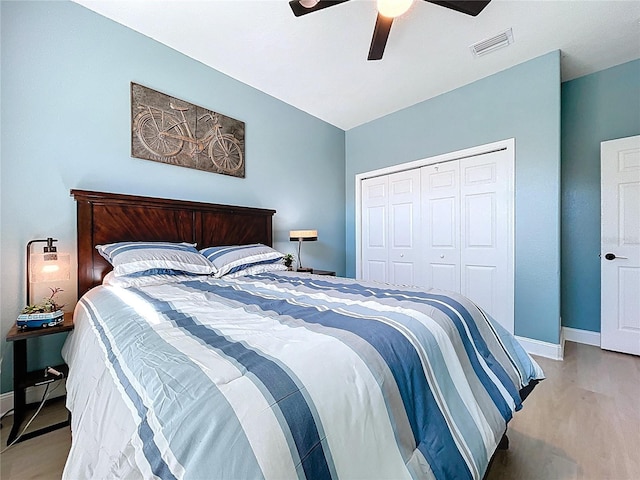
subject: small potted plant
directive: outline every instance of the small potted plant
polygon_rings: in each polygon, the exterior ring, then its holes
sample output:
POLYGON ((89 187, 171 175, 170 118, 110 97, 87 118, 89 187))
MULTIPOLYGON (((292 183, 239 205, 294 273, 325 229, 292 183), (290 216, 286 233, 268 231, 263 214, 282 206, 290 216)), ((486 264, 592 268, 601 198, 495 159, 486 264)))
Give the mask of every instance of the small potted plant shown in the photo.
POLYGON ((43 303, 26 306, 18 317, 17 322, 18 327, 22 328, 45 327, 57 325, 63 321, 64 317, 64 313, 61 309, 65 306, 57 303, 55 296, 64 290, 57 288, 50 288, 51 292, 51 296, 43 298, 43 303))
POLYGON ((292 266, 294 258, 292 254, 289 253, 289 254, 284 255, 283 260, 284 265, 286 266, 288 270, 292 270, 292 266))

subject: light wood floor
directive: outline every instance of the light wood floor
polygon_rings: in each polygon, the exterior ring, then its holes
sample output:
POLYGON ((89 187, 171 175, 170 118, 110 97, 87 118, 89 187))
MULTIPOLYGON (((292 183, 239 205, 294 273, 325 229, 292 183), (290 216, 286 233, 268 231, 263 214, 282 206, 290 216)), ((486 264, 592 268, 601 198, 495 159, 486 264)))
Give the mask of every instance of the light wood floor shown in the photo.
POLYGON ((539 384, 509 425, 510 449, 496 454, 487 480, 512 479, 589 480, 640 480, 640 357, 604 351, 596 347, 566 342, 563 363, 536 357, 548 378, 539 384))
MULTIPOLYGON (((0 479, 5 480, 50 479, 60 479, 70 447, 71 441, 70 427, 66 427, 16 444, 0 455, 0 479)), ((67 412, 61 399, 53 399, 42 410, 26 432, 66 420, 67 412)), ((8 436, 12 426, 13 416, 7 416, 2 421, 2 428, 0 438, 0 450, 5 449, 8 436)), ((28 414, 27 422, 33 413, 28 414)))
MULTIPOLYGON (((509 425, 510 449, 497 453, 486 480, 640 480, 640 357, 603 351, 595 347, 567 342, 563 363, 537 357, 547 377, 534 391, 509 425)), ((2 479, 59 479, 70 447, 71 437, 69 427, 18 444, 0 456, 0 475, 2 479)), ((54 415, 58 420, 64 413, 62 402, 43 408, 41 422, 48 422, 54 415)), ((4 420, 0 438, 4 446, 11 424, 11 416, 4 420)))

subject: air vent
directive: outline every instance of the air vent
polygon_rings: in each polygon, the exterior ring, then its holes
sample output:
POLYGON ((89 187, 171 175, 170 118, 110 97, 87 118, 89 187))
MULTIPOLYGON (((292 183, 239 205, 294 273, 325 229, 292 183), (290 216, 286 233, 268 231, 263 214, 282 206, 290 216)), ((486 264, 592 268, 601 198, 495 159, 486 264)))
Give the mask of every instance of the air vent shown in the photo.
POLYGON ((478 57, 507 46, 514 42, 512 30, 511 28, 503 32, 502 32, 495 36, 476 43, 470 46, 470 48, 474 56, 478 57))

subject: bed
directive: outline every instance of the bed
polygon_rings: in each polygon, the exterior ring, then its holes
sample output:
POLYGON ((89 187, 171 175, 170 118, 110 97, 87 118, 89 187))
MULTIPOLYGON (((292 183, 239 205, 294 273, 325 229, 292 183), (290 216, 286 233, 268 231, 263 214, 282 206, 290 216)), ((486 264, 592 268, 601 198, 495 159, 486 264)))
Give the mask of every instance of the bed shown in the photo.
MULTIPOLYGON (((225 269, 217 264, 211 274, 150 269, 135 275, 106 260, 104 245, 135 245, 159 242, 197 244, 198 248, 234 245, 236 253, 257 245, 265 252, 272 250, 272 210, 73 190, 78 212, 78 303, 74 315, 75 329, 66 342, 62 353, 69 366, 67 405, 72 415, 72 443, 63 478, 322 479, 326 478, 401 479, 483 479, 495 450, 504 443, 507 424, 536 383, 545 376, 516 340, 469 300, 460 295, 280 270, 276 258, 225 269)), ((219 252, 207 258, 219 262, 219 252)))

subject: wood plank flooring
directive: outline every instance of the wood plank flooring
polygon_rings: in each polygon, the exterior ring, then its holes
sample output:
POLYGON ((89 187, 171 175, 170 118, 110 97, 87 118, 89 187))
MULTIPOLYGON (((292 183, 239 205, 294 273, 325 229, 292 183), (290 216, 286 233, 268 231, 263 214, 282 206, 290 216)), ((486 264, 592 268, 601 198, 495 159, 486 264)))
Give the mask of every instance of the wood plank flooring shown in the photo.
POLYGON ((539 384, 509 425, 510 449, 497 452, 486 480, 526 479, 573 480, 640 480, 640 357, 604 351, 596 347, 567 342, 565 346, 565 360, 561 362, 536 357, 548 378, 539 384))
MULTIPOLYGON (((0 479, 5 480, 52 479, 60 479, 71 444, 71 434, 69 426, 16 444, 0 455, 0 479)), ((27 432, 66 420, 67 412, 64 406, 64 402, 61 398, 51 400, 42 410, 30 426, 27 432)), ((5 449, 8 436, 12 426, 13 416, 7 416, 2 421, 0 450, 5 449)), ((25 422, 26 423, 33 413, 32 411, 25 422)))
MULTIPOLYGON (((510 449, 497 452, 486 480, 640 480, 640 357, 603 351, 595 347, 566 342, 564 362, 558 362, 543 358, 537 358, 547 377, 534 391, 509 425, 510 449)), ((0 478, 5 479, 59 479, 70 447, 71 435, 68 427, 18 444, 0 456, 0 478)), ((44 408, 38 421, 45 424, 64 416, 64 407, 60 401, 44 408)), ((11 426, 12 416, 3 420, 0 438, 4 447, 11 426)))

